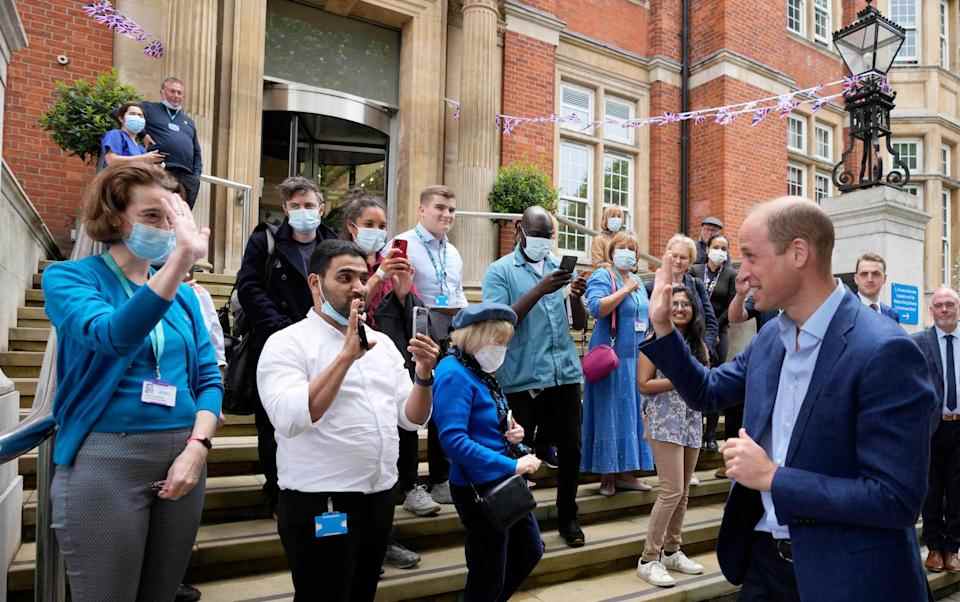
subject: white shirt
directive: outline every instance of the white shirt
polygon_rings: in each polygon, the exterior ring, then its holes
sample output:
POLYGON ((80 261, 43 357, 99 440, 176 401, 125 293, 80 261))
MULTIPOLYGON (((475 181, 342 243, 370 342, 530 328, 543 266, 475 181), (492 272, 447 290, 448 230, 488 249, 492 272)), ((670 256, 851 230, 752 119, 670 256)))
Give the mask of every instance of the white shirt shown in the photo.
POLYGON ((862 295, 862 294, 858 293, 858 296, 862 303, 869 308, 872 304, 876 305, 875 313, 882 313, 881 309, 881 305, 879 299, 876 301, 872 301, 862 295))
POLYGON ((222 367, 227 365, 225 354, 225 343, 223 330, 219 320, 214 302, 210 294, 206 288, 195 282, 190 282, 189 285, 196 295, 198 299, 205 325, 210 336, 211 342, 214 348, 217 360, 218 366, 222 367))
MULTIPOLYGON (((440 240, 419 224, 413 229, 400 234, 395 238, 408 241, 407 255, 415 270, 414 281, 419 296, 426 306, 433 307, 463 308, 469 305, 462 286, 463 261, 458 251, 445 235, 440 240), (443 293, 447 296, 447 305, 439 305, 436 298, 443 293), (441 284, 438 271, 445 272, 444 282, 441 284)), ((391 241, 387 248, 393 246, 391 241)))
POLYGON ((366 326, 367 338, 378 343, 350 367, 334 400, 322 417, 315 422, 311 420, 308 403, 309 381, 330 366, 342 348, 345 336, 311 309, 305 319, 274 334, 268 340, 258 363, 257 380, 263 406, 276 431, 278 479, 279 488, 304 492, 349 492, 374 493, 390 489, 398 479, 396 464, 399 452, 398 425, 405 430, 415 431, 420 427, 406 417, 405 406, 413 386, 401 355, 389 337, 366 326))
POLYGON ((943 368, 943 402, 942 413, 945 415, 956 415, 960 414, 960 329, 956 329, 951 333, 947 333, 935 326, 941 357, 941 364, 943 368), (946 404, 948 388, 947 383, 948 373, 946 351, 947 353, 947 342, 945 338, 946 334, 952 334, 954 337, 952 341, 953 345, 955 370, 954 370, 958 396, 958 407, 952 411, 947 409, 946 404))

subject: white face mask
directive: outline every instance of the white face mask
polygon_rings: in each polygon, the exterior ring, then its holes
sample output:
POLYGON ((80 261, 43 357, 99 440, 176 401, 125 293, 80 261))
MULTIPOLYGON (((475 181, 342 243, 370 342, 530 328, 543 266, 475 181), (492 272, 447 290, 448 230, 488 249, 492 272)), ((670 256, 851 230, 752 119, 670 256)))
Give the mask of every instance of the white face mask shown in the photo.
POLYGON ((607 221, 608 229, 612 232, 617 232, 621 230, 622 224, 622 219, 619 217, 610 217, 607 221))
POLYGON ((532 261, 537 262, 541 261, 548 256, 552 247, 552 242, 550 238, 534 237, 529 236, 524 233, 526 242, 524 248, 524 252, 532 261))
POLYGON ((633 268, 636 266, 637 260, 636 252, 630 249, 616 249, 613 254, 613 261, 616 268, 623 270, 628 270, 633 268))
POLYGON ((726 261, 728 256, 726 251, 719 249, 710 249, 708 252, 708 257, 712 262, 716 264, 720 264, 726 261))
POLYGON ((507 350, 507 346, 497 345, 486 345, 478 350, 474 355, 475 358, 484 372, 493 373, 497 371, 504 361, 507 350))
POLYGON ((386 231, 378 228, 366 228, 358 227, 355 239, 356 244, 368 254, 379 252, 384 246, 386 242, 386 231))

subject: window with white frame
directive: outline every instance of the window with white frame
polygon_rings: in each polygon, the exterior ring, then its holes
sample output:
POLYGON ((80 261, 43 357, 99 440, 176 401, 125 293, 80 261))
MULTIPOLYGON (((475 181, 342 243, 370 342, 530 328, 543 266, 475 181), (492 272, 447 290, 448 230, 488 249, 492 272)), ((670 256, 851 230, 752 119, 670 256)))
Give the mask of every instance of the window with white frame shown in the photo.
POLYGON ((908 167, 911 173, 918 173, 919 169, 922 164, 922 146, 919 140, 897 140, 892 142, 892 146, 899 156, 901 162, 908 167))
POLYGON ((805 28, 804 27, 804 0, 787 0, 786 14, 787 24, 787 29, 800 35, 804 35, 805 28))
POLYGON ((792 115, 787 118, 788 149, 801 153, 806 153, 806 132, 805 130, 806 122, 805 118, 792 115))
POLYGON ((949 8, 946 0, 940 0, 939 5, 939 63, 942 68, 949 69, 949 8))
POLYGON ((940 171, 943 176, 951 177, 952 173, 951 167, 951 148, 947 145, 942 145, 940 151, 940 171))
POLYGON ((815 41, 830 45, 832 31, 831 0, 814 0, 814 37, 815 41))
POLYGON ((805 194, 806 168, 800 164, 789 163, 787 170, 787 195, 804 196, 805 194))
POLYGON ((818 204, 822 202, 824 198, 830 198, 832 195, 832 183, 830 174, 818 171, 815 176, 815 199, 818 204))
POLYGON ((561 86, 561 116, 567 117, 576 114, 578 121, 565 121, 561 123, 561 127, 593 135, 593 127, 585 127, 593 121, 594 91, 564 82, 561 86))
POLYGON ((951 255, 950 251, 951 245, 950 229, 951 209, 951 193, 948 189, 941 192, 941 216, 942 220, 941 235, 941 251, 942 283, 946 286, 950 286, 951 276, 951 255))
POLYGON ((604 120, 612 120, 612 123, 604 123, 604 139, 633 145, 634 141, 634 129, 621 126, 619 123, 630 120, 634 118, 634 104, 626 100, 608 96, 604 100, 605 107, 604 114, 604 120))
MULTIPOLYGON (((589 146, 567 142, 561 142, 560 155, 560 195, 558 208, 561 215, 583 226, 592 225, 592 166, 593 150, 589 146)), ((565 226, 560 226, 558 236, 558 249, 584 255, 587 251, 587 235, 565 226)))
POLYGON ((815 156, 820 159, 827 161, 832 161, 833 133, 833 127, 824 125, 818 123, 815 127, 815 156))
POLYGON ((632 186, 633 158, 617 153, 605 153, 603 160, 603 203, 604 209, 609 206, 618 206, 624 211, 624 224, 632 224, 633 207, 632 186))
POLYGON ((919 58, 918 32, 919 20, 919 0, 890 0, 890 10, 889 17, 906 30, 906 36, 896 60, 903 61, 916 62, 919 58))

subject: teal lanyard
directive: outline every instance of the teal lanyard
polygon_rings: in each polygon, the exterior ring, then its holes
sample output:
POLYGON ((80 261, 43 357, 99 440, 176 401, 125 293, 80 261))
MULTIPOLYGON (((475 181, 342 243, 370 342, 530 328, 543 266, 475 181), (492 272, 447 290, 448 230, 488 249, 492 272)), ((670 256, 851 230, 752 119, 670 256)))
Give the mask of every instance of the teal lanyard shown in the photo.
MULTIPOLYGON (((150 332, 151 345, 156 359, 156 371, 157 379, 161 381, 160 362, 160 358, 162 357, 165 345, 165 337, 163 325, 163 320, 162 318, 150 332)), ((134 294, 129 279, 125 276, 117 263, 108 250, 101 255, 102 258, 110 270, 117 278, 125 292, 128 298, 132 298, 134 294)))
POLYGON ((434 268, 441 294, 446 294, 446 258, 445 243, 441 238, 439 241, 439 258, 435 259, 429 243, 417 227, 413 230, 423 245, 434 268))

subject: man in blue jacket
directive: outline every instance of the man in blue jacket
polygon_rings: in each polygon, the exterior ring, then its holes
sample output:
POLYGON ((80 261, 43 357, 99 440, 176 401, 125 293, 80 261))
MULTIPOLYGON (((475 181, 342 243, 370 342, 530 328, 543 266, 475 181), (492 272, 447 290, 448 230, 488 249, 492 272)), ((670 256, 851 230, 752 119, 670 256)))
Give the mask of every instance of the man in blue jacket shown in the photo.
POLYGON ((693 359, 670 322, 670 274, 659 269, 649 312, 656 336, 640 348, 670 380, 691 408, 712 412, 745 399, 744 428, 722 448, 728 476, 735 481, 726 504, 717 550, 722 572, 733 584, 743 584, 740 600, 866 601, 883 600, 910 602, 927 600, 926 580, 921 566, 915 526, 927 488, 930 418, 934 397, 921 351, 894 322, 868 309, 831 274, 834 227, 825 213, 810 200, 790 196, 757 206, 744 221, 739 235, 743 262, 737 279, 750 283, 758 310, 782 307, 783 313, 757 335, 745 351, 719 368, 707 369, 693 359))

